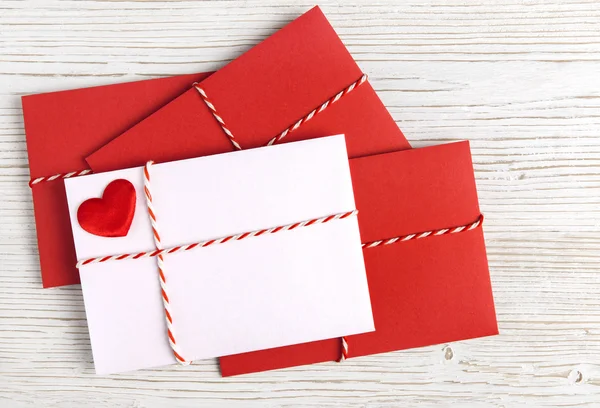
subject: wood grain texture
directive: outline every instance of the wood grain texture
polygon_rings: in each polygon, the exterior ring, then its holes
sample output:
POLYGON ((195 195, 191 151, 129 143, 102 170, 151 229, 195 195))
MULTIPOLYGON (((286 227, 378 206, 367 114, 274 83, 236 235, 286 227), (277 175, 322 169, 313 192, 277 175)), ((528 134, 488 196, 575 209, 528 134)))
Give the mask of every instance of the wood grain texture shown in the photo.
POLYGON ((471 139, 481 204, 486 217, 486 236, 501 336, 349 360, 342 365, 330 363, 228 379, 220 379, 215 361, 202 361, 190 367, 173 367, 105 377, 95 376, 80 287, 41 290, 20 97, 25 94, 217 69, 313 5, 305 0, 196 2, 46 1, 0 1, 0 407, 334 407, 376 408, 445 406, 472 407, 600 407, 600 107, 600 6, 595 0, 445 1, 322 1, 323 9, 414 147, 467 138, 471 139))

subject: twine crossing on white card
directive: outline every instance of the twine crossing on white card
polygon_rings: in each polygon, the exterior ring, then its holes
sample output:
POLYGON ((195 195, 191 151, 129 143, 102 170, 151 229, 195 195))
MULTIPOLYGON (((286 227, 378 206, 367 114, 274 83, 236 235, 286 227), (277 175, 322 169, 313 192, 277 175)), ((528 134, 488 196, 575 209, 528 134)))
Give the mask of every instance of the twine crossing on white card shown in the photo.
POLYGON ((176 339, 173 320, 173 314, 171 308, 165 271, 165 262, 164 255, 177 253, 224 243, 243 240, 248 238, 294 230, 300 228, 327 223, 332 221, 344 219, 357 214, 357 210, 346 212, 275 227, 258 230, 190 244, 168 248, 163 248, 161 240, 156 212, 153 201, 150 170, 154 162, 149 160, 143 168, 144 178, 144 193, 146 200, 148 216, 151 224, 155 250, 135 253, 136 254, 123 254, 86 259, 78 262, 77 267, 98 263, 102 263, 110 261, 126 260, 156 257, 163 306, 169 343, 177 362, 182 365, 187 365, 192 362, 184 358, 176 339))
POLYGON ((286 129, 277 136, 270 140, 267 145, 269 146, 279 142, 290 133, 296 130, 303 124, 307 122, 311 119, 316 115, 322 112, 327 108, 338 101, 344 96, 345 96, 361 85, 366 82, 368 78, 366 74, 363 74, 359 79, 341 91, 337 94, 326 101, 317 108, 316 108, 299 120, 294 124, 286 129))

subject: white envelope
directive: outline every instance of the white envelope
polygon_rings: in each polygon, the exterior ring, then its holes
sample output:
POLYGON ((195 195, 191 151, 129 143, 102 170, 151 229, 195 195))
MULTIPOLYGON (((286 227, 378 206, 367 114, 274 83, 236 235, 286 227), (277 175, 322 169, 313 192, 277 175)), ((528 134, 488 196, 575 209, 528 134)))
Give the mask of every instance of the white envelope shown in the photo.
MULTIPOLYGON (((184 357, 190 361, 374 331, 374 326, 356 215, 343 219, 165 256, 165 270, 175 337, 184 357)), ((163 245, 167 248, 352 211, 355 207, 344 136, 330 137, 155 165, 151 167, 152 193, 163 245)), ((79 268, 96 371, 99 375, 176 363, 168 342, 158 274, 156 257, 85 265, 79 268)), ((78 260, 101 256, 155 250, 143 190, 143 168, 134 168, 64 180, 78 260), (118 178, 127 179, 135 186, 137 195, 136 211, 128 236, 119 238, 109 238, 92 235, 79 226, 76 213, 79 205, 89 198, 100 197, 107 184, 118 178)))

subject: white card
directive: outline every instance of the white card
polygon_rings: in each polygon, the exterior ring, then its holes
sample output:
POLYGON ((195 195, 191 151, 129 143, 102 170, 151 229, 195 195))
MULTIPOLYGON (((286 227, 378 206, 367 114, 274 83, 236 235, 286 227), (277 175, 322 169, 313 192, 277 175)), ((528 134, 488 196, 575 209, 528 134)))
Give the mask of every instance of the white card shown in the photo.
MULTIPOLYGON (((356 215, 340 220, 226 243, 165 256, 165 270, 175 337, 183 355, 188 360, 210 358, 373 331, 374 327, 356 215)), ((324 138, 155 165, 151 167, 152 194, 163 246, 167 248, 352 211, 355 207, 344 137, 339 135, 324 138)), ((80 272, 96 372, 106 374, 171 364, 176 361, 169 346, 160 289, 156 257, 92 264, 80 267, 80 272)), ((143 189, 143 168, 134 168, 64 180, 78 260, 94 257, 155 250, 143 189), (77 208, 87 199, 101 196, 105 187, 114 179, 128 179, 134 186, 137 194, 136 211, 128 236, 119 238, 109 238, 92 235, 81 228, 77 219, 77 208)))

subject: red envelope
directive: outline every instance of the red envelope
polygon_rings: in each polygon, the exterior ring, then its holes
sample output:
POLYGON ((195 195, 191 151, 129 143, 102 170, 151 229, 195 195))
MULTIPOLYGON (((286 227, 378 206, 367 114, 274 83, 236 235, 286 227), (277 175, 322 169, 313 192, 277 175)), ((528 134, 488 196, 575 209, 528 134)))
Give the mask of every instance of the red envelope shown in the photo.
MULTIPOLYGON (((411 147, 367 81, 353 87, 351 92, 343 92, 359 82, 363 74, 319 8, 315 7, 199 84, 221 118, 243 149, 264 146, 273 138, 308 115, 310 119, 283 138, 282 143, 341 133, 345 134, 350 158, 404 149, 411 147), (313 110, 318 109, 328 100, 332 101, 320 112, 310 115, 313 110), (339 100, 331 100, 341 93, 339 100)), ((233 147, 221 126, 195 87, 188 91, 130 130, 87 158, 90 167, 96 172, 141 165, 148 160, 169 161, 232 151, 233 147)))
MULTIPOLYGON (((428 237, 363 249, 376 331, 347 337, 348 357, 354 357, 498 334, 482 227, 468 231, 428 237)), ((456 143, 352 159, 350 163, 362 242, 366 243, 415 233, 468 225, 480 217, 476 188, 468 142, 456 143)), ((335 360, 341 355, 341 339, 327 340, 225 357, 220 359, 222 376, 227 376, 335 360)))
MULTIPOLYGON (((22 100, 31 179, 87 169, 84 157, 106 143, 186 90, 193 82, 202 80, 211 74, 194 74, 175 77, 66 91, 24 96, 22 100)), ((75 266, 76 260, 63 182, 59 179, 54 181, 38 183, 32 187, 43 287, 52 287, 79 283, 79 274, 75 266)))

